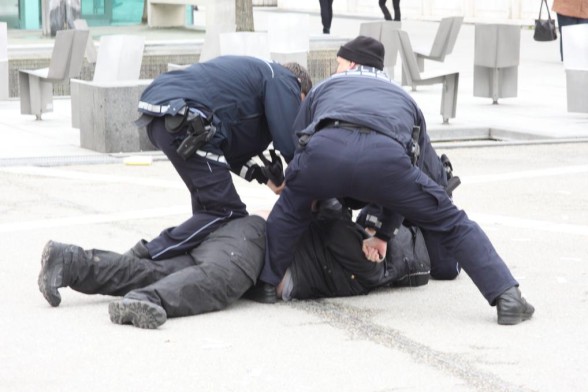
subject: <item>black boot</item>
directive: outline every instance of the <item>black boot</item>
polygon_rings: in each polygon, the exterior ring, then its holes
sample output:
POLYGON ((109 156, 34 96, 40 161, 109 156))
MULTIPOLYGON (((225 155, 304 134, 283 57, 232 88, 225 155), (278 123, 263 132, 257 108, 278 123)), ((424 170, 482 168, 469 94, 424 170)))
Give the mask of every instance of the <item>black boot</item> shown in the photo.
POLYGON ((165 323, 167 319, 167 315, 164 309, 160 306, 150 302, 125 298, 122 300, 113 302, 109 304, 109 314, 112 322, 118 324, 131 324, 137 327, 147 329, 154 329, 165 323))
POLYGON ((48 241, 43 250, 41 262, 41 270, 38 277, 38 283, 39 289, 51 306, 58 307, 61 301, 61 297, 58 288, 67 286, 64 276, 67 269, 71 263, 74 251, 77 247, 52 241, 48 241))
POLYGON ((277 302, 277 297, 276 288, 269 284, 259 281, 258 280, 257 284, 250 288, 242 297, 256 302, 263 303, 267 303, 272 304, 277 302))
POLYGON ((523 321, 528 320, 531 318, 535 310, 533 306, 526 301, 521 295, 519 288, 515 286, 513 286, 500 295, 497 299, 496 302, 498 318, 498 324, 503 325, 515 325, 523 321))

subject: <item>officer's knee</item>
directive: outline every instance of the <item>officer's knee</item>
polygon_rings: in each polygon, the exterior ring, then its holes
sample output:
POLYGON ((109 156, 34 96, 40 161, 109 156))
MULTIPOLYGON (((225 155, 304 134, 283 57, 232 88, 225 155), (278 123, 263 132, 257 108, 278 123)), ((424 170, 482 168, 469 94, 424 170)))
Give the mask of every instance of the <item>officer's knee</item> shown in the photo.
POLYGON ((451 263, 447 265, 441 267, 437 266, 431 266, 431 273, 430 271, 431 278, 438 280, 452 280, 456 278, 460 274, 461 270, 459 263, 451 263))

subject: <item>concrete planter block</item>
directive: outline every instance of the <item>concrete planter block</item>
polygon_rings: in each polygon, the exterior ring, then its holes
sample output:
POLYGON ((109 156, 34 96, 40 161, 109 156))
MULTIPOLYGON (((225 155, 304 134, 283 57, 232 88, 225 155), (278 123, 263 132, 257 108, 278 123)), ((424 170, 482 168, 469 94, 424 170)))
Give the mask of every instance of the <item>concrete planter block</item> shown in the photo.
POLYGON ((155 150, 154 146, 149 142, 145 130, 136 127, 134 122, 139 116, 137 109, 140 96, 145 89, 151 82, 151 80, 139 80, 135 81, 95 82, 76 81, 80 100, 80 147, 104 153, 134 152, 155 150))

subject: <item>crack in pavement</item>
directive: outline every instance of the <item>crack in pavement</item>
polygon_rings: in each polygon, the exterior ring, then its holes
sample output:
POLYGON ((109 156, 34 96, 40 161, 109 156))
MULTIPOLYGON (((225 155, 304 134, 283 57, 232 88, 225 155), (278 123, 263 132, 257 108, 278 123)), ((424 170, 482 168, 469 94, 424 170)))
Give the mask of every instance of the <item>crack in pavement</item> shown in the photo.
POLYGON ((334 327, 346 331, 356 338, 360 338, 410 355, 416 363, 436 368, 444 373, 448 373, 461 379, 477 391, 486 392, 507 391, 528 392, 533 391, 527 388, 515 385, 501 379, 494 374, 477 369, 468 361, 462 359, 457 355, 440 352, 407 337, 397 330, 378 325, 370 321, 374 313, 373 311, 337 304, 324 299, 322 300, 293 301, 288 304, 293 307, 315 315, 334 327))

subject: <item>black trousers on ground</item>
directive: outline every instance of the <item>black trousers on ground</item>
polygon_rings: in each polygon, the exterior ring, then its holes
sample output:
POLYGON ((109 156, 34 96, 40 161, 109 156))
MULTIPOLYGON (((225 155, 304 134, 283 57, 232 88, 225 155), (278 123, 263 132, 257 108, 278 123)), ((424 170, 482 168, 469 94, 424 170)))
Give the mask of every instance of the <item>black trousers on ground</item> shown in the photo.
POLYGON ((112 252, 99 250, 88 250, 74 260, 68 269, 65 280, 69 287, 76 291, 88 294, 105 294, 152 302, 164 308, 168 317, 189 316, 222 309, 239 299, 255 282, 262 266, 265 246, 265 221, 260 216, 250 216, 240 219, 232 220, 211 234, 197 247, 189 253, 162 260, 141 259, 112 252))
POLYGON ((148 126, 148 134, 150 141, 166 155, 180 176, 190 192, 192 205, 192 217, 177 226, 165 229, 159 236, 153 239, 146 244, 152 259, 165 259, 188 252, 199 244, 210 233, 229 220, 248 215, 245 204, 241 200, 234 186, 228 164, 195 155, 185 160, 176 151, 178 146, 186 135, 186 130, 173 134, 166 130, 164 118, 154 118, 148 126))

